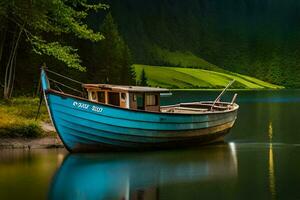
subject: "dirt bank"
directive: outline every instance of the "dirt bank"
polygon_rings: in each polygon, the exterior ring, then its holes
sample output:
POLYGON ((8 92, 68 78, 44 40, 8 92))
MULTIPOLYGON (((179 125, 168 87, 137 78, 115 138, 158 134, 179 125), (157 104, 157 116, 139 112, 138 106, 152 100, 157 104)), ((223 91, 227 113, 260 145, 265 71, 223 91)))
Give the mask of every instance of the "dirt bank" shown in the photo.
POLYGON ((0 141, 0 149, 32 149, 51 148, 62 148, 64 147, 62 143, 59 138, 55 137, 44 137, 42 138, 33 139, 23 138, 1 138, 0 141))

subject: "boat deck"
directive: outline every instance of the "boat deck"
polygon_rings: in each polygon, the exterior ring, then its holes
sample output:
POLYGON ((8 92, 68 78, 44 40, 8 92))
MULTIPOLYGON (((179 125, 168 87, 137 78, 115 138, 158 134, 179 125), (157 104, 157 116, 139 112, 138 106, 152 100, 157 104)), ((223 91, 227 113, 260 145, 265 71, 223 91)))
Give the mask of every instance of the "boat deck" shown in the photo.
POLYGON ((215 104, 212 103, 214 102, 195 102, 193 103, 184 103, 168 106, 162 106, 160 107, 160 111, 163 113, 175 113, 194 114, 204 113, 220 111, 224 111, 228 110, 229 111, 235 108, 238 105, 224 102, 220 102, 215 104))

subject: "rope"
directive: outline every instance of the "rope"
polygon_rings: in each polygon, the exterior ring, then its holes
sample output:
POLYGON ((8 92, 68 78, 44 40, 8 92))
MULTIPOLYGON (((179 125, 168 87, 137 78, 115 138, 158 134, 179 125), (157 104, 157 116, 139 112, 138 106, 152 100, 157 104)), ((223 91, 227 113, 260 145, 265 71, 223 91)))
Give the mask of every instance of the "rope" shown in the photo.
POLYGON ((46 71, 61 77, 69 80, 82 85, 85 84, 81 82, 70 78, 68 77, 55 72, 48 69, 43 69, 46 71))
POLYGON ((63 86, 67 88, 77 92, 81 94, 82 96, 83 94, 83 92, 73 88, 62 83, 52 79, 48 78, 49 80, 53 82, 63 86))

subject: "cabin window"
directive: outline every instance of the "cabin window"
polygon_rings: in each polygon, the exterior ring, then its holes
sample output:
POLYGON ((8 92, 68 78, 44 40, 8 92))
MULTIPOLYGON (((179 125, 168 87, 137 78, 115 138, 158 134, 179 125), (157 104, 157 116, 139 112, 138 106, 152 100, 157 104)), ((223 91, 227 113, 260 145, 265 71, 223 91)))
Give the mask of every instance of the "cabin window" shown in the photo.
POLYGON ((109 92, 108 95, 108 104, 114 105, 116 106, 120 106, 120 94, 115 92, 109 92))
POLYGON ((146 95, 146 106, 157 106, 158 102, 158 98, 157 95, 146 95))
POLYGON ((137 98, 136 94, 133 94, 133 101, 136 102, 137 100, 137 98))
POLYGON ((98 102, 105 103, 105 92, 98 92, 98 102))
POLYGON ((126 93, 121 93, 121 99, 123 102, 126 101, 126 93))
POLYGON ((97 101, 97 93, 95 91, 91 91, 90 96, 92 101, 97 101))

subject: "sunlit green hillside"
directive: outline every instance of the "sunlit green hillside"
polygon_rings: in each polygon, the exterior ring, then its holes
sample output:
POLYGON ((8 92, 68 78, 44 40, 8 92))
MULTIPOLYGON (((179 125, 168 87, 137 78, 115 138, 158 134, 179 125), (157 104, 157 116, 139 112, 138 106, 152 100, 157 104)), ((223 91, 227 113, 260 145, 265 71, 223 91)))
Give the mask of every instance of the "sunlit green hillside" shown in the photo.
POLYGON ((153 54, 157 56, 159 60, 169 66, 174 66, 192 68, 198 68, 210 70, 215 71, 219 71, 224 72, 225 70, 197 56, 190 52, 185 52, 177 51, 173 52, 168 50, 157 47, 152 48, 154 52, 153 54))
POLYGON ((283 87, 279 86, 265 82, 255 78, 235 73, 225 73, 206 70, 201 69, 185 68, 175 67, 157 66, 141 65, 135 64, 133 66, 135 70, 137 77, 137 81, 140 80, 140 75, 143 68, 145 70, 149 85, 176 89, 186 89, 205 88, 210 89, 219 88, 223 88, 233 79, 237 80, 231 88, 244 89, 279 89, 283 87))

